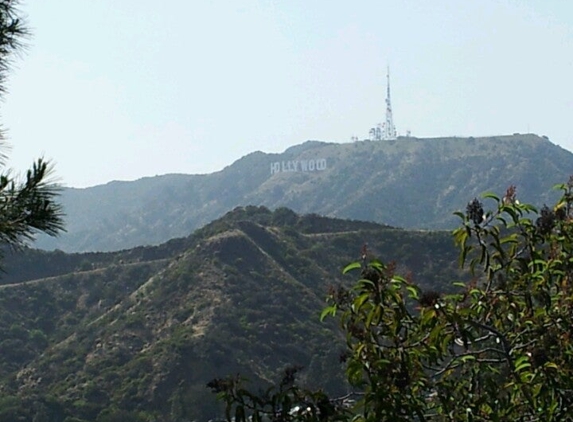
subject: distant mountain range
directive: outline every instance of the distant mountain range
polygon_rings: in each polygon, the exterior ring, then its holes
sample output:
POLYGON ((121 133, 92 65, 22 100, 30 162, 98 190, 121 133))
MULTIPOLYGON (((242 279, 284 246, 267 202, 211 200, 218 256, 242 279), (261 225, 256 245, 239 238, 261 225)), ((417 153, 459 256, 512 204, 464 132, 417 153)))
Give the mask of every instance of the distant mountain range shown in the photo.
POLYGON ((255 152, 244 157, 219 172, 205 175, 188 175, 176 174, 145 178, 131 182, 114 182, 86 189, 65 189, 60 197, 66 211, 67 233, 57 238, 40 237, 35 246, 46 249, 58 249, 69 252, 118 250, 137 246, 158 244, 172 238, 185 236, 237 206, 262 205, 272 208, 288 207, 298 212, 378 222, 398 227, 428 229, 443 229, 452 227, 456 221, 451 213, 485 191, 493 191, 502 194, 509 185, 516 185, 520 199, 540 205, 551 200, 551 185, 566 181, 573 170, 573 154, 551 143, 548 139, 530 134, 479 138, 399 138, 394 141, 363 141, 341 144, 309 141, 278 154, 255 152))
POLYGON ((283 207, 272 212, 262 207, 237 208, 189 236, 158 245, 111 253, 70 254, 32 250, 6 256, 0 298, 0 422, 23 420, 62 421, 206 421, 222 414, 213 394, 204 386, 212 378, 240 373, 261 386, 276 381, 286 365, 303 365, 302 383, 342 394, 346 387, 339 357, 344 342, 333 321, 318 322, 329 286, 355 281, 354 277, 340 275, 342 266, 359 258, 364 244, 368 244, 368 254, 388 262, 397 261, 397 271, 427 288, 441 291, 451 288, 450 282, 469 278, 457 269, 457 255, 449 232, 406 231, 372 223, 333 219, 314 215, 300 216, 283 207))

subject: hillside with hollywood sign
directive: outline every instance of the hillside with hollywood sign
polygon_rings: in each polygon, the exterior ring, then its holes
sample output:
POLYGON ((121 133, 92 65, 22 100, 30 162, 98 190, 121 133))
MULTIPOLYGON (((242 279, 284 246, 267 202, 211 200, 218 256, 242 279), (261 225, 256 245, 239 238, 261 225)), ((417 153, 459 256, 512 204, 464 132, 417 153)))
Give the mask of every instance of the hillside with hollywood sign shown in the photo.
POLYGON ((41 237, 35 245, 47 249, 59 249, 70 252, 119 250, 140 245, 158 244, 171 238, 182 237, 238 206, 262 205, 273 209, 284 206, 299 212, 378 222, 399 227, 421 229, 444 229, 453 227, 455 220, 451 213, 471 198, 487 191, 504 191, 508 185, 515 185, 524 201, 540 205, 552 201, 547 189, 548 181, 567 180, 573 168, 573 154, 551 143, 548 139, 531 134, 517 135, 480 138, 399 138, 394 141, 362 141, 342 144, 311 141, 290 148, 279 154, 253 152, 218 172, 202 175, 175 174, 146 178, 131 182, 114 182, 86 189, 65 189, 61 197, 67 216, 67 233, 56 239, 41 237))

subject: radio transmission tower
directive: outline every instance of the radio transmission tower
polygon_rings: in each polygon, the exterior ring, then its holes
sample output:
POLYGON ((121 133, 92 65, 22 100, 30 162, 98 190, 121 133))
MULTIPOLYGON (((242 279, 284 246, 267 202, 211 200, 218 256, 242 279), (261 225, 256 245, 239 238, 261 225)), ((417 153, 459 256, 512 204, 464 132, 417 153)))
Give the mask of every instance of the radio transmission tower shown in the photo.
POLYGON ((387 70, 387 88, 386 105, 386 109, 385 122, 382 124, 378 123, 376 127, 370 129, 369 135, 369 139, 378 141, 383 140, 394 140, 397 138, 396 129, 393 122, 391 102, 390 91, 390 84, 389 67, 387 70))
POLYGON ((389 67, 387 70, 387 86, 386 109, 386 114, 385 121, 383 129, 383 134, 382 138, 385 140, 395 140, 397 136, 396 133, 396 129, 393 122, 392 109, 391 105, 390 84, 389 67))

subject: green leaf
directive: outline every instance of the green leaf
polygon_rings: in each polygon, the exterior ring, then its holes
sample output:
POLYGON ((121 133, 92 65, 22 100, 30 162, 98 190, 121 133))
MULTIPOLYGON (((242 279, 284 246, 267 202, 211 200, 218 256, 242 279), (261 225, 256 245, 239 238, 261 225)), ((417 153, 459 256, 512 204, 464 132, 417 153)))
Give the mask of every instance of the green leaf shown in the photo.
POLYGON ((372 325, 377 325, 380 323, 381 315, 381 309, 379 306, 375 306, 369 313, 366 319, 365 325, 366 327, 370 327, 372 325))
POLYGON ((422 312, 421 319, 421 323, 423 326, 425 325, 436 316, 436 312, 435 309, 431 308, 432 309, 424 309, 422 312))
POLYGON ((342 274, 345 274, 353 270, 362 268, 362 264, 359 262, 354 262, 349 264, 342 270, 342 274))
POLYGON ((485 192, 487 193, 482 194, 482 198, 487 199, 492 199, 499 203, 500 202, 500 198, 495 194, 490 192, 485 192))
POLYGON ((515 370, 516 372, 520 372, 525 369, 531 367, 528 356, 524 355, 519 358, 515 361, 515 370))
POLYGON ((461 357, 461 361, 464 363, 470 362, 471 361, 475 361, 476 359, 477 358, 473 355, 465 355, 461 357))
POLYGON ((441 332, 442 332, 444 327, 442 325, 438 324, 431 330, 429 337, 430 344, 434 345, 436 342, 437 338, 441 332))
POLYGON ((363 294, 359 296, 354 300, 353 304, 353 308, 357 311, 361 308, 363 304, 367 301, 369 297, 369 293, 363 293, 363 294))
POLYGON ((348 380, 351 385, 355 385, 361 382, 362 378, 362 366, 360 362, 353 360, 351 360, 348 365, 347 370, 347 374, 348 380))
POLYGON ((386 267, 384 264, 384 263, 377 259, 373 259, 375 260, 370 261, 369 266, 376 269, 381 271, 385 269, 386 267))
POLYGON ((567 190, 567 185, 563 183, 559 183, 561 184, 555 184, 552 188, 552 189, 557 190, 567 190))
POLYGON ((419 289, 413 286, 407 286, 406 288, 410 294, 410 297, 413 299, 419 299, 419 289))
POLYGON ((337 306, 335 305, 330 305, 332 306, 325 307, 322 311, 320 315, 320 321, 322 322, 328 315, 335 316, 336 314, 337 306))

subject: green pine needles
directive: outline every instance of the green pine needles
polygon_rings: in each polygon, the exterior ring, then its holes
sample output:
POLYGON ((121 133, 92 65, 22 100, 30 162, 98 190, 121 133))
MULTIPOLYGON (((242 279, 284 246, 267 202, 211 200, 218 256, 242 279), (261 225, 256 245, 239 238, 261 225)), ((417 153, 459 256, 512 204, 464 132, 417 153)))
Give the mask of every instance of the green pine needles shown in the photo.
POLYGON ((39 159, 27 173, 24 181, 20 183, 6 175, 0 175, 0 242, 14 246, 21 246, 23 242, 33 239, 34 233, 43 232, 51 235, 55 235, 64 228, 63 223, 63 211, 55 199, 59 191, 59 185, 50 182, 51 167, 44 159, 39 159))
MULTIPOLYGON (((32 239, 35 233, 43 232, 49 235, 55 235, 64 229, 62 208, 55 200, 59 190, 58 185, 54 183, 51 177, 52 169, 49 163, 39 158, 27 172, 24 180, 20 181, 12 175, 10 171, 6 170, 0 174, 0 242, 13 247, 17 247, 32 239)), ((22 40, 27 37, 29 33, 18 13, 17 6, 18 2, 14 0, 1 0, 0 5, 0 94, 5 92, 5 82, 13 56, 23 48, 22 40)), ((0 152, 0 165, 5 165, 6 155, 0 152)), ((4 139, 0 131, 0 142, 4 139)))

